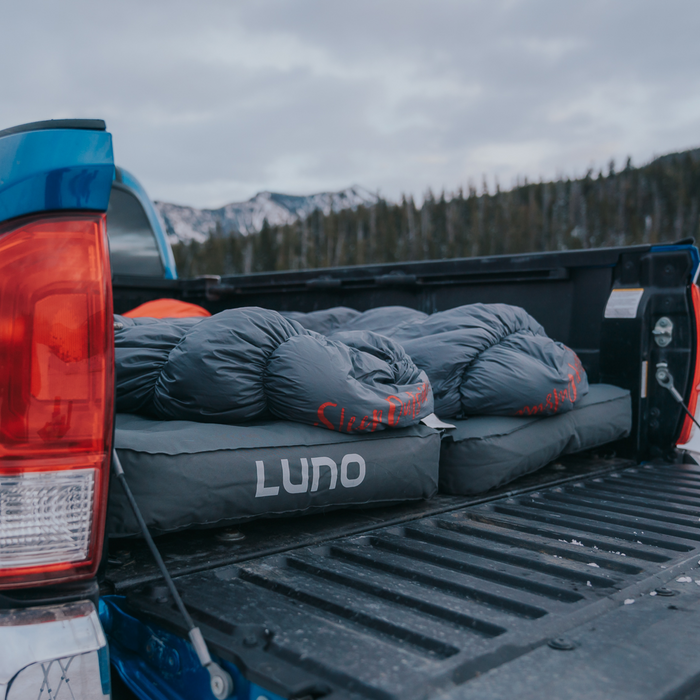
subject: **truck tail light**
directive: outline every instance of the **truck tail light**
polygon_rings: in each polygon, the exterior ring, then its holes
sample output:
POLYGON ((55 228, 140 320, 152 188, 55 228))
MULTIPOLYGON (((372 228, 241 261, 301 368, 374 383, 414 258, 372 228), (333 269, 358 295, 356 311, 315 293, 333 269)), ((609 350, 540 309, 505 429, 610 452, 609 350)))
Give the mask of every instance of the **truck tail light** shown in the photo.
POLYGON ((93 577, 100 561, 105 520, 113 419, 113 325, 110 270, 104 215, 75 213, 30 218, 0 225, 0 588, 12 588, 93 577))
MULTIPOLYGON (((688 402, 688 409, 692 415, 696 416, 696 411, 698 407, 698 400, 700 389, 700 287, 695 284, 691 284, 691 298, 693 317, 695 328, 695 361, 691 390, 688 402)), ((687 444, 690 440, 693 431, 694 423, 688 415, 685 416, 681 432, 677 442, 679 446, 687 444)))

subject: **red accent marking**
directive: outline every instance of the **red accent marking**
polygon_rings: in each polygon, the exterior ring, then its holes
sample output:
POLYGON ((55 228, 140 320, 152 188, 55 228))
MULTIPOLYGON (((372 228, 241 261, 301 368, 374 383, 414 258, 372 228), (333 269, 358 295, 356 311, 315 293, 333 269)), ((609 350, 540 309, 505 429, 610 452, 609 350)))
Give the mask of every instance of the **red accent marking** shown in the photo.
POLYGON ((403 403, 398 396, 391 395, 386 398, 390 405, 388 412, 388 425, 392 427, 398 424, 401 416, 401 411, 403 407, 403 403), (396 408, 399 408, 398 414, 394 422, 394 415, 396 411, 396 408), (392 399, 398 401, 398 406, 392 403, 392 399))
POLYGON ((577 391, 576 386, 573 375, 570 374, 569 377, 572 392, 572 395, 570 399, 573 404, 576 401, 577 397, 577 391))
POLYGON ((576 381, 579 382, 581 380, 578 369, 576 366, 569 364, 568 365, 569 367, 573 369, 576 375, 576 381))
POLYGON ((338 405, 331 402, 324 402, 318 409, 317 414, 320 422, 327 428, 331 430, 335 430, 335 429, 331 422, 324 416, 324 411, 328 406, 335 407, 338 405))

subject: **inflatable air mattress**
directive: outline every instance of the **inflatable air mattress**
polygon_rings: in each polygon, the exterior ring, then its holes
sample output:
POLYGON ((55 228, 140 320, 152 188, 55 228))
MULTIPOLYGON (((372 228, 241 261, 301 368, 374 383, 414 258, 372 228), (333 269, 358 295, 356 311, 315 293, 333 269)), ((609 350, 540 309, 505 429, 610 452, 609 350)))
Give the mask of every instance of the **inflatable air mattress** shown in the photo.
POLYGON ((458 495, 476 495, 505 484, 520 476, 535 471, 562 455, 575 453, 626 437, 630 432, 632 424, 631 400, 629 391, 605 384, 590 385, 589 393, 578 402, 574 410, 551 417, 505 417, 479 416, 464 420, 453 420, 454 430, 447 431, 443 439, 440 462, 440 492, 458 495))
MULTIPOLYGON (((437 492, 440 444, 440 433, 423 425, 353 436, 325 429, 282 421, 269 421, 237 426, 181 421, 157 421, 134 415, 117 414, 115 442, 127 479, 151 532, 156 535, 195 527, 214 527, 243 522, 264 516, 298 515, 345 507, 385 504, 428 498, 437 492)), ((138 535, 139 530, 119 483, 109 485, 108 533, 114 537, 138 535)))

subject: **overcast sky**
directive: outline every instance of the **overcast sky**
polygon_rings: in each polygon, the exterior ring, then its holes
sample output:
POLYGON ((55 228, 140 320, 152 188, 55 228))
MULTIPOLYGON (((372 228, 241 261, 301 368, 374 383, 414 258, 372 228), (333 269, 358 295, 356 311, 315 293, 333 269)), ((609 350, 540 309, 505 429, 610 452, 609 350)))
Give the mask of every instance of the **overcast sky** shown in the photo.
POLYGON ((135 173, 154 199, 210 208, 247 198, 262 190, 305 194, 359 184, 394 199, 404 192, 419 197, 428 188, 453 190, 486 177, 492 190, 497 177, 502 188, 511 187, 517 176, 552 178, 558 174, 579 175, 614 158, 621 164, 629 154, 638 165, 658 154, 700 146, 700 3, 695 0, 388 0, 164 0, 4 2, 0 22, 0 128, 47 118, 103 117, 114 137, 116 162, 135 173))

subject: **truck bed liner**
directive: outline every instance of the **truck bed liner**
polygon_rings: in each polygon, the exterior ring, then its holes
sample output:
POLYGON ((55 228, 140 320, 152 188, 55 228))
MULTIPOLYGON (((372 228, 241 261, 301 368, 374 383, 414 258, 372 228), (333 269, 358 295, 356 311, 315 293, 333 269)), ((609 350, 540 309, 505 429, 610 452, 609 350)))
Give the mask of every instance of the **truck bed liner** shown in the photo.
MULTIPOLYGON (((177 586, 216 654, 239 665, 252 680, 286 697, 334 695, 374 698, 421 698, 449 691, 470 698, 470 681, 492 670, 504 673, 509 663, 551 643, 563 650, 546 649, 553 654, 585 645, 587 653, 605 638, 581 626, 601 616, 613 615, 630 600, 649 610, 648 624, 661 621, 682 603, 700 601, 698 557, 700 550, 700 468, 693 465, 645 465, 515 494, 348 536, 290 548, 278 554, 215 567, 178 577, 177 586)), ((181 624, 172 605, 155 602, 154 585, 141 585, 128 590, 128 604, 160 624, 178 630, 181 624)), ((700 661, 686 660, 685 671, 667 682, 679 689, 690 673, 700 673, 700 661)), ((648 673, 641 654, 620 675, 648 673)), ((500 696, 507 686, 492 685, 477 697, 500 696)), ((678 624, 698 626, 695 614, 678 619, 678 624)))
MULTIPOLYGON (((597 451, 566 456, 542 469, 479 496, 455 496, 439 494, 432 499, 389 506, 369 507, 360 509, 330 511, 322 514, 297 517, 263 519, 227 528, 192 530, 157 537, 158 547, 170 572, 175 576, 211 569, 225 564, 238 562, 362 533, 379 528, 498 499, 506 494, 513 495, 633 466, 632 460, 613 457, 605 458, 597 451)), ((116 538, 109 541, 109 559, 102 585, 102 592, 120 594, 141 584, 156 581, 160 575, 145 542, 138 538, 124 539, 116 538)))

